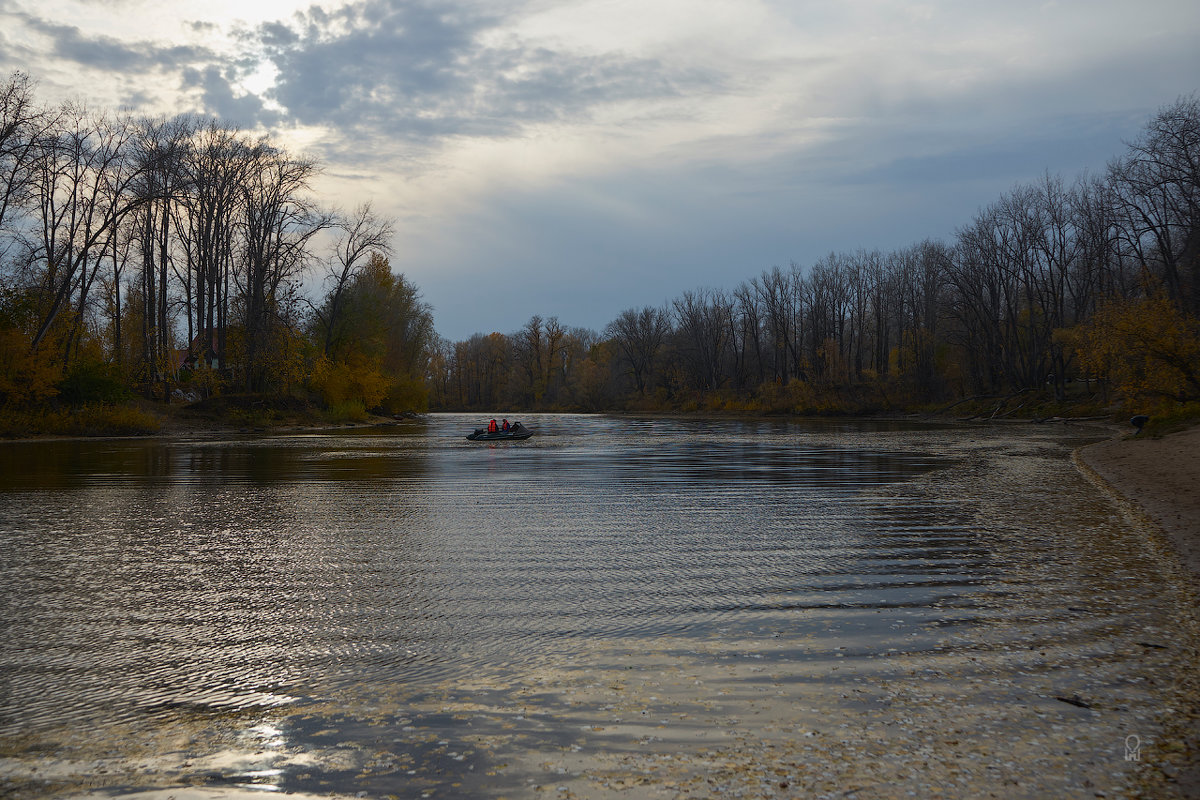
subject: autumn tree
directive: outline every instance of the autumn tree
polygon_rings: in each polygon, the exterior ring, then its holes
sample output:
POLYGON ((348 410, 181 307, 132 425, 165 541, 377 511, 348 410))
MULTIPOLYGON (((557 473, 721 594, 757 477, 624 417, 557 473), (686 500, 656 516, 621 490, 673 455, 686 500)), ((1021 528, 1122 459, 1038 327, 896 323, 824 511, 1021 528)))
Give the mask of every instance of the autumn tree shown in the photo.
POLYGON ((1082 363, 1094 375, 1106 380, 1114 391, 1128 402, 1151 402, 1160 406, 1200 400, 1200 321, 1182 312, 1165 290, 1157 290, 1144 297, 1131 300, 1115 298, 1101 304, 1094 315, 1065 339, 1076 348, 1082 363))
POLYGON ((373 251, 363 267, 357 270, 345 286, 332 286, 314 316, 313 333, 324 352, 314 383, 329 402, 361 401, 367 409, 380 408, 390 413, 424 409, 428 402, 425 380, 430 357, 436 345, 431 309, 421 299, 419 290, 402 276, 392 273, 388 259, 373 251), (330 308, 336 302, 341 307, 338 315, 330 314, 330 308))

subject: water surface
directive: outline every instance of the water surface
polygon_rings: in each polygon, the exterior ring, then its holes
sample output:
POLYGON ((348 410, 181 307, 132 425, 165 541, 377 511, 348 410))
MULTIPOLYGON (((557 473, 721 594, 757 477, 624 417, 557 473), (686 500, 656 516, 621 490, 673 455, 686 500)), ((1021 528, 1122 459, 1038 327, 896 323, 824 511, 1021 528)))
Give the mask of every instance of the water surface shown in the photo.
MULTIPOLYGON (((192 784, 404 796, 521 794, 548 780, 565 794, 620 790, 600 767, 628 737, 658 737, 667 753, 692 752, 728 709, 704 708, 768 676, 800 736, 799 707, 814 721, 894 711, 903 685, 919 668, 941 674, 984 653, 1041 654, 988 659, 987 672, 1032 708, 1029 718, 1083 714, 1096 730, 1066 781, 1125 781, 1123 762, 1098 755, 1136 730, 1149 742, 1158 697, 1136 688, 1144 707, 1096 721, 1094 700, 1071 706, 1055 698, 1145 680, 1147 670, 1168 669, 1171 654, 1127 642, 1130 623, 1146 638, 1169 638, 1159 599, 1147 604, 1130 582, 1156 580, 1154 556, 1067 461, 1070 448, 1096 434, 1044 429, 978 430, 899 423, 678 420, 544 415, 527 419, 536 437, 521 443, 468 443, 475 417, 439 415, 390 427, 288 435, 20 443, 0 446, 2 632, 0 653, 0 776, 15 793, 91 785, 78 774, 87 758, 112 758, 113 786, 192 784), (684 740, 623 728, 637 707, 604 683, 613 669, 654 675, 686 665, 698 672, 687 696, 649 678, 693 730, 684 740), (25 770, 50 751, 61 776, 44 784, 25 770), (546 747, 594 758, 544 772, 546 747), (180 755, 163 763, 146 762, 169 748, 180 755), (762 674, 737 669, 750 658, 762 674), (242 760, 212 760, 232 749, 242 760), (1082 666, 1101 653, 1105 666, 1082 666)), ((974 684, 965 673, 936 691, 940 702, 974 684)), ((1019 734, 1030 748, 1055 730, 1019 734)), ((993 703, 973 690, 964 703, 993 703)), ((770 724, 746 734, 766 741, 770 724)), ((907 753, 903 740, 879 747, 907 753)))

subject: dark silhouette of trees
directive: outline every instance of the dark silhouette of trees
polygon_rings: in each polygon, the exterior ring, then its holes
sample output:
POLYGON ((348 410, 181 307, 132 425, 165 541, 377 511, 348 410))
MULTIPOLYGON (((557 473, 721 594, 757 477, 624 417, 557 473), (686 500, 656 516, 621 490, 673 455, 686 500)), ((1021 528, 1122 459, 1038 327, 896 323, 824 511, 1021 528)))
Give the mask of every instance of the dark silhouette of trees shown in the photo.
POLYGON ((639 396, 644 396, 653 367, 670 329, 670 323, 667 313, 662 309, 647 306, 640 309, 626 309, 606 329, 605 333, 613 342, 634 381, 635 389, 639 396))
MULTIPOLYGON (((187 116, 148 120, 97 113, 76 104, 44 109, 34 101, 32 80, 17 72, 0 89, 0 337, 1 405, 52 400, 57 386, 78 371, 106 370, 146 394, 166 401, 179 391, 190 397, 226 390, 284 394, 309 384, 317 354, 330 350, 345 312, 345 294, 363 274, 368 254, 380 258, 390 250, 391 226, 363 206, 346 219, 318 207, 308 189, 319 165, 219 123, 187 116), (329 262, 333 300, 321 306, 328 315, 320 342, 309 342, 301 283, 318 258, 317 237, 337 222, 342 233, 329 262)), ((423 384, 433 321, 414 286, 372 271, 373 289, 383 297, 378 324, 388 329, 380 369, 423 384)), ((423 393, 410 386, 399 394, 419 399, 423 393)), ((361 301, 352 313, 367 313, 361 301)))
POLYGON ((236 131, 211 121, 196 127, 193 142, 183 151, 182 167, 186 174, 189 190, 182 199, 186 209, 178 233, 187 267, 183 288, 189 360, 207 367, 226 363, 232 278, 238 245, 244 198, 241 188, 257 160, 260 143, 250 141, 236 131))
MULTIPOLYGON (((1187 346, 1195 331, 1200 242, 1197 209, 1200 185, 1200 107, 1193 96, 1164 108, 1103 176, 1083 176, 1073 183, 1052 175, 1008 191, 974 215, 949 242, 927 241, 893 252, 831 253, 807 267, 771 268, 728 291, 688 289, 661 309, 626 309, 603 330, 608 353, 597 347, 588 363, 593 388, 608 367, 608 387, 592 396, 610 397, 616 407, 657 408, 733 407, 790 411, 877 409, 946 401, 956 395, 1002 396, 1030 390, 1046 390, 1062 401, 1076 379, 1106 391, 1111 381, 1121 396, 1191 398, 1197 348, 1187 346), (1105 336, 1096 319, 1121 328, 1121 337, 1105 336), (1124 345, 1138 350, 1137 363, 1116 355, 1124 345)), ((505 393, 459 395, 446 405, 468 408, 499 401, 532 408, 570 407, 579 397, 542 390, 547 341, 538 316, 513 337, 491 335, 508 346, 492 367, 520 371, 505 393)), ((559 386, 580 383, 573 359, 556 380, 559 386)), ((458 381, 455 364, 447 360, 447 386, 458 381)), ((477 358, 465 362, 478 374, 477 358)))
POLYGON ((675 340, 678 361, 684 386, 713 392, 719 389, 726 379, 726 373, 722 368, 732 340, 733 326, 732 322, 733 302, 729 296, 718 290, 703 289, 685 292, 672 302, 676 325, 675 340))
POLYGON ((1112 163, 1110 173, 1122 244, 1141 268, 1161 281, 1169 297, 1194 316, 1200 314, 1200 99, 1193 95, 1161 110, 1151 121, 1141 136, 1131 144, 1128 154, 1112 163))

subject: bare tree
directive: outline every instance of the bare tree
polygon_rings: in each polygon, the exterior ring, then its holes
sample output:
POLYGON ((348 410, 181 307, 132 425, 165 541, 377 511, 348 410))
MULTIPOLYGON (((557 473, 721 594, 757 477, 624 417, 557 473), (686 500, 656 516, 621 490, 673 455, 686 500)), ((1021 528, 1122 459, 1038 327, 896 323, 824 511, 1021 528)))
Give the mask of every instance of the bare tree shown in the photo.
POLYGON ((1193 95, 1161 110, 1151 121, 1142 137, 1131 144, 1129 154, 1110 165, 1110 178, 1114 186, 1117 210, 1121 212, 1126 244, 1145 269, 1162 280, 1170 296, 1192 315, 1200 315, 1200 99, 1193 95))
POLYGON ((766 335, 770 347, 773 379, 785 385, 789 379, 789 351, 794 342, 793 324, 795 320, 794 294, 790 275, 776 266, 750 282, 762 305, 766 335))
POLYGON ((373 251, 386 257, 391 251, 391 241, 394 235, 394 222, 389 219, 381 219, 374 212, 370 203, 363 203, 351 215, 337 218, 333 225, 341 232, 334 246, 334 255, 327 267, 325 279, 327 302, 315 311, 320 326, 325 332, 323 349, 326 355, 330 353, 335 337, 344 294, 355 276, 364 256, 373 251))
POLYGON ((733 302, 724 292, 706 289, 695 291, 688 291, 672 302, 685 361, 698 388, 714 392, 723 382, 722 362, 730 342, 733 302))
MULTIPOLYGON (((101 263, 101 255, 122 220, 145 201, 133 190, 142 168, 130 155, 134 129, 128 121, 92 117, 84 108, 67 108, 62 126, 38 139, 30 187, 40 223, 35 248, 43 268, 40 281, 42 302, 31 348, 37 350, 75 294, 82 307, 101 263)), ((69 349, 71 338, 69 334, 63 344, 69 349)), ((64 350, 64 363, 69 356, 64 350)))
POLYGON ((136 218, 138 251, 141 259, 142 350, 147 380, 162 382, 162 400, 169 400, 168 384, 174 365, 174 316, 171 301, 171 274, 176 273, 173 232, 177 229, 184 198, 189 189, 188 177, 182 168, 183 160, 193 129, 185 117, 159 120, 147 120, 140 126, 138 149, 136 154, 137 178, 134 188, 138 203, 136 218))
POLYGON ((956 322, 954 328, 947 333, 965 356, 972 385, 985 393, 997 392, 1003 384, 1004 334, 1003 326, 1009 297, 1012 291, 997 254, 989 216, 981 213, 972 225, 959 231, 957 244, 947 267, 947 279, 954 292, 948 307, 949 316, 956 322))
POLYGON ((199 351, 190 354, 209 363, 224 364, 229 316, 230 283, 234 266, 237 232, 245 214, 243 185, 258 161, 265 143, 250 141, 236 130, 211 121, 195 130, 191 145, 185 151, 183 164, 190 192, 184 199, 186 206, 186 224, 179 235, 187 241, 190 277, 187 281, 188 333, 189 348, 199 339, 199 351))
POLYGON ((753 281, 741 283, 734 291, 736 326, 736 350, 735 379, 740 389, 751 383, 755 386, 761 385, 766 379, 762 345, 763 333, 762 310, 753 281), (750 364, 752 358, 754 363, 753 370, 750 364))
POLYGON ((0 89, 0 231, 3 231, 13 211, 23 210, 29 203, 34 161, 39 141, 43 141, 47 129, 56 121, 55 115, 34 105, 32 79, 24 73, 15 72, 0 89))
POLYGON ((293 158, 275 148, 261 147, 243 184, 243 258, 237 280, 245 336, 243 374, 245 388, 250 392, 265 389, 272 360, 269 355, 285 345, 279 339, 287 330, 279 325, 290 310, 283 301, 294 297, 295 284, 311 259, 310 241, 331 224, 331 216, 318 211, 305 194, 316 169, 315 161, 293 158))
POLYGON ((627 309, 607 326, 605 333, 615 341, 621 358, 628 366, 639 395, 644 397, 649 377, 656 358, 670 329, 669 317, 664 309, 647 306, 640 309, 627 309))
POLYGON ((843 376, 835 374, 837 367, 845 362, 847 330, 851 306, 851 289, 850 276, 846 268, 847 257, 835 253, 831 253, 813 266, 808 276, 807 311, 809 322, 809 360, 818 376, 830 380, 836 380, 843 376))
POLYGON ((542 383, 544 387, 543 402, 554 402, 558 392, 565 383, 565 369, 566 365, 563 361, 567 345, 567 330, 560 322, 557 316, 550 316, 545 323, 545 365, 542 383))

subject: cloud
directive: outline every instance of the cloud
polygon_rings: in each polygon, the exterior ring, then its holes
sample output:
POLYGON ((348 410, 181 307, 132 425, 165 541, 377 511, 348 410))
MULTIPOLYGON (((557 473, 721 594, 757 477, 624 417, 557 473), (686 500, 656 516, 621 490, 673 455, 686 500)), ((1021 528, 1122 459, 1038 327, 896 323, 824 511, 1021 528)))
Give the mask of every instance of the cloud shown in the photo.
POLYGON ((125 42, 109 36, 85 34, 76 26, 53 23, 23 13, 25 25, 31 30, 47 37, 50 42, 50 52, 55 58, 85 67, 114 72, 136 72, 157 68, 173 69, 179 65, 214 59, 213 54, 206 49, 187 45, 162 45, 147 41, 125 42))
MULTIPOLYGON (((223 55, 206 46, 193 43, 166 42, 142 37, 127 39, 49 20, 36 14, 20 10, 10 3, 3 11, 10 28, 18 33, 21 48, 15 54, 19 67, 60 87, 53 100, 59 101, 81 96, 112 107, 130 108, 153 114, 175 111, 205 110, 211 113, 229 114, 252 125, 270 117, 261 110, 262 103, 255 98, 245 100, 239 105, 219 79, 223 55), (178 89, 201 88, 202 108, 180 101, 178 89)), ((225 71, 235 70, 237 65, 226 65, 225 71)), ((119 7, 127 4, 119 1, 111 4, 119 7)), ((0 65, 11 59, 0 58, 0 65)), ((12 52, 5 46, 0 52, 12 52)))
POLYGON ((199 69, 189 68, 184 70, 181 81, 184 88, 200 88, 204 110, 225 122, 244 128, 252 128, 259 123, 269 125, 278 121, 280 115, 266 109, 261 98, 253 94, 235 94, 230 76, 213 64, 199 69))
POLYGON ((499 16, 445 3, 434 6, 416 2, 387 3, 371 1, 330 12, 314 8, 292 26, 276 23, 258 28, 257 42, 278 73, 278 83, 270 95, 297 124, 320 125, 419 142, 448 137, 502 137, 514 135, 526 125, 584 119, 599 106, 627 101, 674 97, 698 82, 711 82, 712 76, 678 70, 660 61, 612 53, 583 55, 528 43, 507 32, 499 16))

